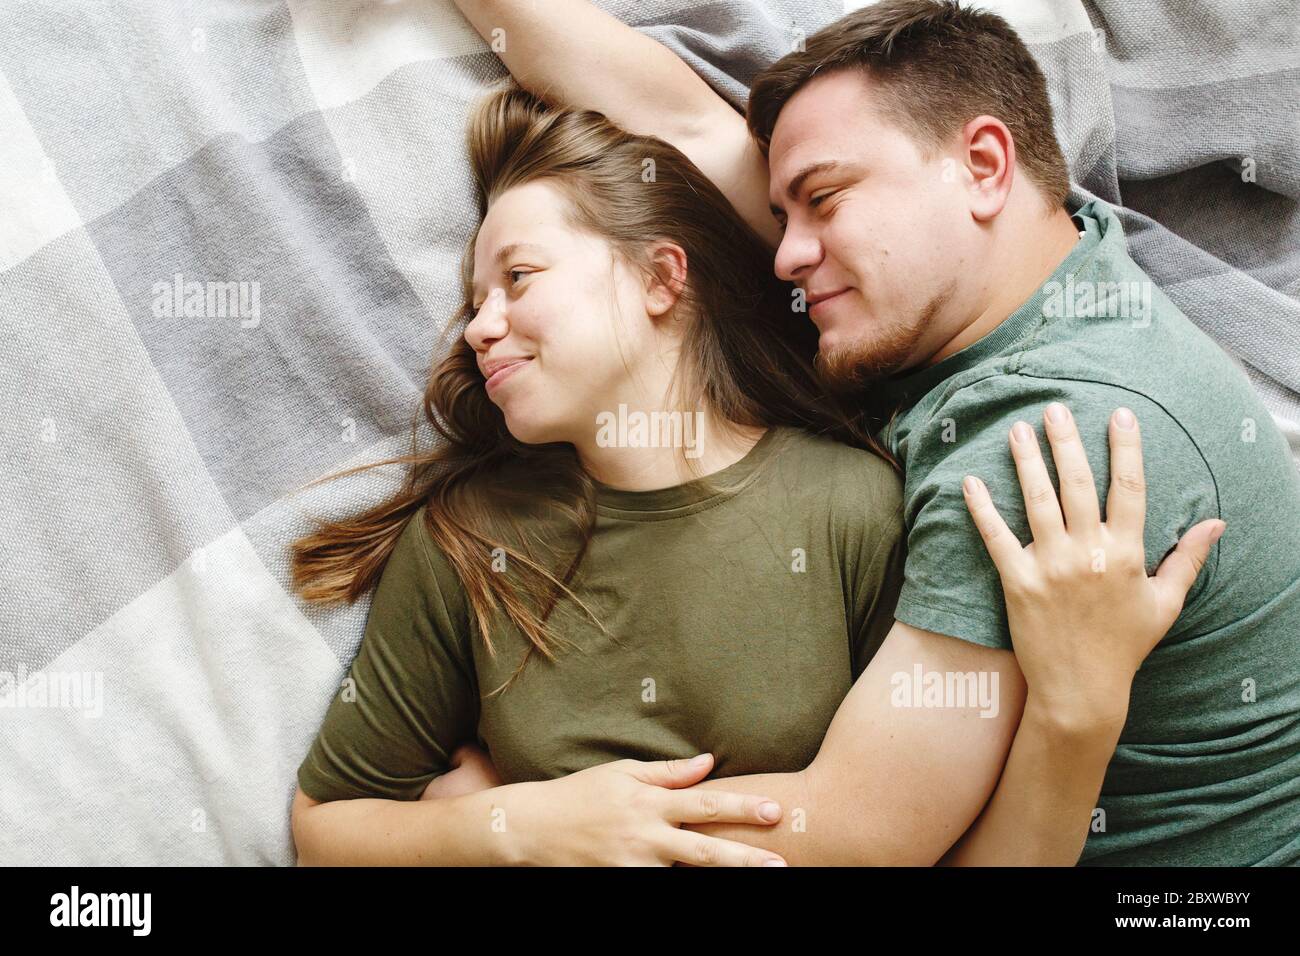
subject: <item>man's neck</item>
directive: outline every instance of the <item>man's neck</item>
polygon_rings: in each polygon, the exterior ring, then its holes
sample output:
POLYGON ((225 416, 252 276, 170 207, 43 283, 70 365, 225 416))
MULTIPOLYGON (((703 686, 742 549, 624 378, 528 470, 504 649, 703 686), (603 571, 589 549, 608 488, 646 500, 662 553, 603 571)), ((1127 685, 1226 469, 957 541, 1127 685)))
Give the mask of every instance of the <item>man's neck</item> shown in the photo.
POLYGON ((1079 232, 1070 214, 1063 207, 1047 219, 1030 219, 1029 228, 1008 224, 1007 251, 995 254, 1008 263, 1007 267, 994 275, 990 282, 990 297, 986 299, 984 307, 946 343, 923 364, 930 366, 969 346, 994 330, 1035 294, 1068 256, 1079 240, 1079 232))

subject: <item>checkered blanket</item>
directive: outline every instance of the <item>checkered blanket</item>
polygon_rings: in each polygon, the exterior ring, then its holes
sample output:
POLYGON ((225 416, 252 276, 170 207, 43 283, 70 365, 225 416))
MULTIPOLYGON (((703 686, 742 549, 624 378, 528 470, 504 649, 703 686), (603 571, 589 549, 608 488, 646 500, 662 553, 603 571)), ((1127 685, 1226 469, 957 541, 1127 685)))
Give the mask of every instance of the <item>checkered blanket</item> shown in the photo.
MULTIPOLYGON (((285 864, 294 860, 287 816, 296 769, 362 633, 367 607, 308 608, 288 592, 287 544, 308 528, 307 515, 342 515, 385 493, 401 476, 380 471, 305 489, 322 474, 403 451, 433 353, 442 351, 457 302, 456 263, 475 219, 461 133, 470 103, 504 71, 447 0, 213 0, 180 4, 141 0, 9 0, 0 19, 0 322, 4 329, 0 621, 0 861, 42 864, 285 864)), ((1176 2, 999 2, 1047 68, 1079 194, 1119 204, 1135 255, 1189 315, 1242 361, 1272 410, 1300 437, 1300 343, 1296 16, 1278 4, 1224 0, 1175 16, 1176 2)), ((777 0, 603 0, 601 5, 671 46, 738 108, 755 72, 842 11, 841 3, 777 0)))

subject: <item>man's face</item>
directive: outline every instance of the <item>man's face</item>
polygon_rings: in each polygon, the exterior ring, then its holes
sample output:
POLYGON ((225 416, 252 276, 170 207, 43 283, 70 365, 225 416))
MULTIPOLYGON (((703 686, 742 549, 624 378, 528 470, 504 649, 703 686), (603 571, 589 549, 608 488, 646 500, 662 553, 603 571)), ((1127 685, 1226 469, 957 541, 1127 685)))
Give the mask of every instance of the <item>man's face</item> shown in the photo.
POLYGON ((804 289, 810 317, 820 332, 818 365, 829 386, 849 391, 866 381, 923 363, 956 334, 961 295, 981 235, 968 207, 955 136, 953 153, 926 157, 911 136, 880 114, 871 80, 859 72, 845 70, 814 78, 790 99, 780 113, 770 141, 771 204, 785 231, 776 256, 776 274, 804 289))

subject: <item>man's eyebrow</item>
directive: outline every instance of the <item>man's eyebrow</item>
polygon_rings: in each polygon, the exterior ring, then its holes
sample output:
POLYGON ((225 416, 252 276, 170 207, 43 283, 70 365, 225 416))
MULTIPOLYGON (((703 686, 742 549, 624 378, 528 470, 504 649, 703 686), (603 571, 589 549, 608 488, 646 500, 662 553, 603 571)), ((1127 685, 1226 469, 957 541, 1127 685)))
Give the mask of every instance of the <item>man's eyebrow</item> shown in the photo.
MULTIPOLYGON (((844 164, 835 160, 823 160, 803 167, 792 179, 786 189, 786 195, 789 200, 794 201, 803 185, 808 178, 818 173, 840 169, 844 164)), ((778 218, 784 214, 783 209, 773 204, 769 206, 771 213, 778 218)))
MULTIPOLYGON (((542 247, 532 243, 522 242, 513 242, 501 247, 493 258, 496 265, 503 265, 507 259, 522 251, 540 252, 542 247)), ((471 290, 472 298, 477 298, 478 287, 475 283, 471 290)))

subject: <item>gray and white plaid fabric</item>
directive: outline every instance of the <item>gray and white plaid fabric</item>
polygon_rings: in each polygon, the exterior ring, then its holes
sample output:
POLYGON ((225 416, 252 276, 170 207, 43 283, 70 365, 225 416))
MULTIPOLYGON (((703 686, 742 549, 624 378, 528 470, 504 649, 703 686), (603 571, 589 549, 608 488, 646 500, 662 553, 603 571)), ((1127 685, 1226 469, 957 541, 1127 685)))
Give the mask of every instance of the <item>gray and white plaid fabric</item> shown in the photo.
MULTIPOLYGON (((296 768, 361 637, 367 607, 310 608, 289 594, 286 546, 308 527, 306 514, 343 514, 384 493, 401 476, 375 473, 303 489, 322 474, 403 451, 432 355, 442 348, 457 301, 457 263, 475 217, 461 139, 469 104, 504 71, 447 0, 214 0, 166 4, 145 0, 4 0, 0 24, 0 316, 4 337, 0 597, 0 861, 37 864, 288 863, 293 859, 287 812, 296 768)), ((991 4, 1023 31, 1050 77, 1060 132, 1080 190, 1119 205, 1135 256, 1197 323, 1239 358, 1300 449, 1300 221, 1296 9, 1226 0, 1185 11, 1180 3, 1036 0, 991 4)), ((787 0, 603 0, 601 5, 671 46, 739 108, 754 73, 844 10, 840 3, 787 0)))

